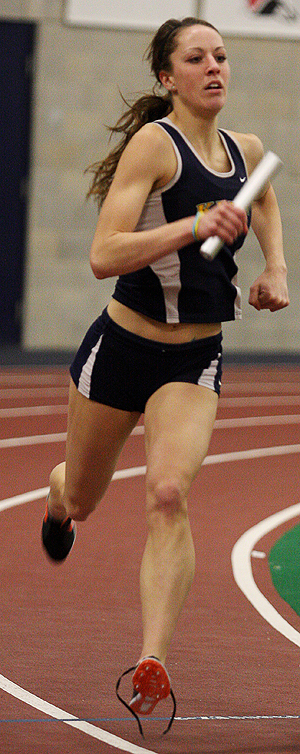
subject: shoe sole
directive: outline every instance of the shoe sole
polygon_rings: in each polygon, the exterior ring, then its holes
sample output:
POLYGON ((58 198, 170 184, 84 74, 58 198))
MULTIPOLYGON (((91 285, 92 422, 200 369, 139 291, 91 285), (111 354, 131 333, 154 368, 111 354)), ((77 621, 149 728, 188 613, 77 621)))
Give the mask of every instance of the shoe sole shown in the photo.
POLYGON ((142 660, 136 669, 132 681, 133 681, 134 695, 130 703, 130 707, 136 714, 145 715, 150 715, 157 703, 162 700, 168 697, 170 693, 170 680, 166 670, 160 661, 151 657, 142 660))

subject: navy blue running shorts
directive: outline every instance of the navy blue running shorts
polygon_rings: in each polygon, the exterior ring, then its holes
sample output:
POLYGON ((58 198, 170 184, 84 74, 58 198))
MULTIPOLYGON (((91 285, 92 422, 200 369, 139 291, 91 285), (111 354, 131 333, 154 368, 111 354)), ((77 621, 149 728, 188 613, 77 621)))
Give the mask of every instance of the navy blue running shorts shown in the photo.
POLYGON ((75 357, 70 369, 71 376, 80 393, 94 401, 126 411, 144 413, 146 404, 151 395, 164 384, 172 382, 184 382, 197 384, 211 389, 220 394, 222 366, 222 334, 178 344, 163 343, 138 336, 116 324, 109 316, 106 309, 102 313, 90 327, 75 357))

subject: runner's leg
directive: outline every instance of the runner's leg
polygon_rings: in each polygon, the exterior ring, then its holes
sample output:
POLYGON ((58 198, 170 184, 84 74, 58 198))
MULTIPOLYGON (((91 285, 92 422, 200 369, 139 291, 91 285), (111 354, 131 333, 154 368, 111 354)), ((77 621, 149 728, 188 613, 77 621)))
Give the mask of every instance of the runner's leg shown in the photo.
POLYGON ((50 490, 48 502, 49 511, 56 519, 63 519, 67 516, 75 520, 85 520, 94 509, 106 490, 114 472, 117 459, 126 440, 139 418, 140 413, 124 411, 100 404, 81 395, 71 379, 70 388, 68 426, 66 450, 66 463, 62 463, 55 467, 50 476, 50 490))
POLYGON ((149 533, 142 562, 140 579, 144 637, 141 658, 152 654, 165 663, 167 651, 182 607, 189 591, 193 579, 195 563, 194 549, 187 509, 187 498, 190 487, 207 453, 216 413, 218 398, 213 390, 187 383, 169 383, 160 388, 148 401, 145 414, 145 438, 147 458, 146 498, 149 533))

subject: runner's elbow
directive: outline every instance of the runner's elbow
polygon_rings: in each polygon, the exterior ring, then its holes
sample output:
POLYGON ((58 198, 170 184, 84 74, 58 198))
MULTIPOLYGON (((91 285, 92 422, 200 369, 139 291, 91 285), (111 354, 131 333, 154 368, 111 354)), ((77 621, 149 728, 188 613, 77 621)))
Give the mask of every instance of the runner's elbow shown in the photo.
POLYGON ((92 244, 90 254, 90 265, 94 275, 99 280, 111 277, 119 274, 118 265, 118 256, 116 244, 111 237, 105 237, 104 234, 100 236, 97 232, 92 244))
POLYGON ((105 249, 101 248, 101 254, 99 253, 99 249, 92 247, 90 254, 90 265, 93 273, 96 278, 100 280, 109 277, 113 274, 111 270, 111 265, 108 256, 104 253, 105 249))
POLYGON ((105 269, 105 265, 101 264, 98 259, 97 261, 91 257, 90 258, 90 265, 93 273, 96 278, 97 279, 102 280, 100 279, 104 279, 108 276, 105 269))

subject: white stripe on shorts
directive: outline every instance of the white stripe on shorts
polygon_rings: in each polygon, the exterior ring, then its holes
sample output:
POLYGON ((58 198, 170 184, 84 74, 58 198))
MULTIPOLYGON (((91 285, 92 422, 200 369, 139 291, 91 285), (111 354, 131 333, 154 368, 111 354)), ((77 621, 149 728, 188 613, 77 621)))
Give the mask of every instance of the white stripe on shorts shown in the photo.
POLYGON ((78 385, 78 389, 81 394, 88 398, 90 397, 91 379, 93 369, 96 357, 102 341, 103 333, 98 341, 92 349, 90 354, 87 360, 82 369, 78 385))
MULTIPOLYGON (((201 375, 198 380, 198 384, 205 387, 210 389, 215 390, 215 380, 217 372, 219 361, 221 354, 219 353, 217 359, 211 361, 209 367, 203 370, 201 375)), ((221 381, 219 379, 219 386, 221 385, 221 381)))

